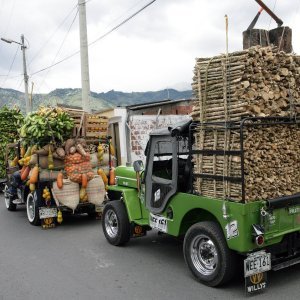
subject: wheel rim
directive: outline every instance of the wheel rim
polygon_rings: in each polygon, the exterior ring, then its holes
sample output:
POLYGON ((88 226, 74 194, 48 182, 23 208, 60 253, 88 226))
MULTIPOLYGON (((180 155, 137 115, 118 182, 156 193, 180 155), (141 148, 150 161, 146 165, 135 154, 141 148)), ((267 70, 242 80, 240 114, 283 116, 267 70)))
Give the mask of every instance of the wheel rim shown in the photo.
POLYGON ((117 216, 115 212, 111 209, 110 209, 106 212, 105 217, 105 229, 110 238, 115 238, 117 235, 119 230, 119 226, 117 216))
POLYGON ((10 195, 7 195, 8 186, 6 185, 5 184, 4 191, 4 195, 5 203, 7 210, 10 206, 11 200, 9 196, 10 195))
POLYGON ((190 256, 193 264, 197 271, 203 275, 208 276, 214 273, 218 265, 219 260, 217 250, 215 245, 211 239, 207 236, 203 234, 195 236, 192 242, 190 248, 190 256))
POLYGON ((29 194, 27 198, 27 216, 29 221, 32 223, 35 218, 36 209, 35 208, 35 200, 33 195, 31 194, 29 194))

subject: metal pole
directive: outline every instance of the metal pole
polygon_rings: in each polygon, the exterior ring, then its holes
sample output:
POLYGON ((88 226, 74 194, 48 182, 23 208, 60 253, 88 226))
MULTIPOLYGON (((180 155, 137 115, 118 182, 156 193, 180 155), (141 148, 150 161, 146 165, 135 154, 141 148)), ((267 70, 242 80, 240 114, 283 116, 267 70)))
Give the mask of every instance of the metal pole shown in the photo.
POLYGON ((24 41, 24 36, 22 33, 21 38, 21 47, 23 55, 23 68, 24 76, 25 94, 26 111, 26 115, 27 114, 32 111, 30 110, 32 109, 29 101, 28 88, 28 81, 29 77, 27 73, 26 62, 26 58, 25 53, 26 47, 24 41))
POLYGON ((90 90, 89 73, 88 50, 87 32, 86 19, 86 6, 85 4, 86 0, 78 0, 79 16, 80 38, 80 44, 81 66, 81 70, 82 92, 82 106, 84 111, 89 113, 91 112, 90 105, 90 90))

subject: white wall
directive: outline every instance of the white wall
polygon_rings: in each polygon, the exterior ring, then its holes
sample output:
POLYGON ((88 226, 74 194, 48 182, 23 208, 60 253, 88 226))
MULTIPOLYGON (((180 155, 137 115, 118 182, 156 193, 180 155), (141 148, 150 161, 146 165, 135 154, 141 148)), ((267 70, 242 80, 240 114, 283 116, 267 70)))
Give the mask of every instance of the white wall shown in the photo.
POLYGON ((149 134, 153 129, 166 127, 177 123, 186 120, 190 119, 188 115, 160 115, 157 119, 157 115, 135 115, 130 117, 129 121, 129 125, 131 132, 131 156, 132 162, 139 159, 145 161, 144 151, 146 147, 147 142, 149 138, 149 134))

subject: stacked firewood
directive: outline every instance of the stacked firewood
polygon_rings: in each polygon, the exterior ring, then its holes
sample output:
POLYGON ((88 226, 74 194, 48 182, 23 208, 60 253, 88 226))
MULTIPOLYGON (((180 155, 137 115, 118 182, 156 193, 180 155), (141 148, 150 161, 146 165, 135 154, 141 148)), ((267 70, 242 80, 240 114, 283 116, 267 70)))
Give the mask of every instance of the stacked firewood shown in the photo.
POLYGON ((264 48, 256 47, 239 52, 235 52, 231 54, 218 56, 210 59, 206 58, 199 58, 197 60, 194 72, 195 74, 192 85, 196 100, 192 115, 194 119, 202 122, 209 121, 239 120, 243 116, 288 116, 300 112, 298 105, 300 105, 300 57, 282 52, 278 52, 276 48, 266 47, 264 48))
POLYGON ((244 200, 249 201, 274 198, 281 196, 294 194, 300 191, 300 129, 289 122, 282 124, 277 124, 273 121, 268 125, 259 125, 260 121, 256 122, 256 126, 245 126, 243 132, 243 138, 241 143, 240 129, 241 119, 251 116, 260 117, 292 117, 292 121, 300 114, 300 58, 277 50, 271 47, 263 48, 255 47, 247 50, 209 59, 197 59, 193 87, 196 98, 195 105, 192 115, 195 121, 200 121, 200 125, 196 128, 194 149, 198 151, 194 156, 195 191, 205 196, 220 198, 229 198, 240 202, 243 196, 242 179, 244 179, 244 200), (244 164, 240 163, 243 149, 244 164), (218 125, 212 122, 220 122, 218 125))

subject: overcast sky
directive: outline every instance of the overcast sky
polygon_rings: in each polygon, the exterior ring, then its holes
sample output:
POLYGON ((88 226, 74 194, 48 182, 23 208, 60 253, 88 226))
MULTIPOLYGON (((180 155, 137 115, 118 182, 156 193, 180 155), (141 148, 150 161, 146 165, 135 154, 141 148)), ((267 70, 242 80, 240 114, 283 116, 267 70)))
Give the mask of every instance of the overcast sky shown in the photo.
MULTIPOLYGON (((195 58, 216 55, 225 51, 225 29, 224 14, 229 16, 229 51, 236 51, 242 49, 242 32, 247 28, 259 9, 258 4, 253 0, 158 0, 123 26, 89 48, 90 81, 91 91, 104 92, 112 89, 125 92, 138 91, 153 91, 166 88, 189 89, 192 80, 195 58)), ((46 71, 30 76, 35 72, 52 64, 79 50, 79 31, 77 9, 77 0, 0 0, 0 36, 20 41, 20 35, 24 33, 28 46, 26 51, 30 84, 34 82, 34 93, 47 93, 57 88, 81 88, 80 56, 78 55, 46 71)), ((151 0, 87 0, 87 12, 88 41, 92 42, 149 2, 151 0)), ((19 45, 0 42, 0 87, 17 89, 23 91, 24 87, 22 79, 22 56, 19 45), (13 66, 12 62, 15 55, 16 56, 13 66)), ((296 53, 300 54, 300 0, 263 0, 284 21, 284 25, 289 26, 293 29, 293 46, 296 53)), ((270 29, 276 27, 276 23, 264 11, 255 28, 270 29)))

